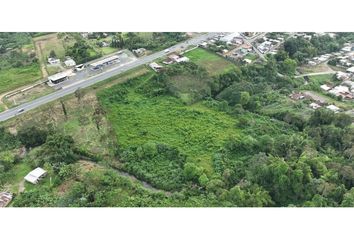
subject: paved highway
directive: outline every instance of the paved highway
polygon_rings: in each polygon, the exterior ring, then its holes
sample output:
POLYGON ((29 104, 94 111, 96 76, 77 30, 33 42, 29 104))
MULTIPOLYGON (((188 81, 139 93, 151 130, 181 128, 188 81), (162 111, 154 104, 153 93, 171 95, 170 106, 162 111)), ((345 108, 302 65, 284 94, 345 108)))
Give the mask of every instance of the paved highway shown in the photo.
POLYGON ((214 37, 218 33, 207 33, 170 47, 168 52, 164 50, 144 57, 138 58, 137 60, 116 68, 110 69, 104 72, 89 78, 84 81, 81 81, 76 84, 47 95, 36 99, 30 102, 28 102, 14 108, 6 110, 5 112, 0 113, 0 122, 7 120, 28 111, 50 102, 56 100, 69 94, 74 93, 77 89, 81 88, 85 88, 92 85, 105 80, 116 75, 135 68, 142 65, 147 64, 157 59, 167 55, 174 51, 187 49, 186 48, 191 45, 196 45, 210 38, 214 37))

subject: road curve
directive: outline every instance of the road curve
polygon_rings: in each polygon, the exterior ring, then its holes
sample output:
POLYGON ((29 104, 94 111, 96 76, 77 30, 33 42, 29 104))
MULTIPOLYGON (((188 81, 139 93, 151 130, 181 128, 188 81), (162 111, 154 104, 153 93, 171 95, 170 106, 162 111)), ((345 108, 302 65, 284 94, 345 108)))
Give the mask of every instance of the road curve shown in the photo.
POLYGON ((124 72, 135 68, 139 66, 147 64, 157 59, 167 55, 174 51, 178 50, 182 50, 186 49, 189 45, 195 45, 199 44, 207 39, 217 35, 217 33, 207 33, 188 40, 184 42, 175 45, 169 48, 171 50, 168 52, 162 51, 154 53, 150 55, 139 58, 135 61, 129 63, 125 65, 110 69, 104 72, 89 78, 76 84, 47 95, 36 99, 0 113, 0 122, 5 121, 25 112, 36 108, 45 104, 53 101, 70 94, 74 93, 77 89, 81 88, 85 88, 92 85, 124 72), (20 114, 19 112, 20 108, 24 110, 20 114))

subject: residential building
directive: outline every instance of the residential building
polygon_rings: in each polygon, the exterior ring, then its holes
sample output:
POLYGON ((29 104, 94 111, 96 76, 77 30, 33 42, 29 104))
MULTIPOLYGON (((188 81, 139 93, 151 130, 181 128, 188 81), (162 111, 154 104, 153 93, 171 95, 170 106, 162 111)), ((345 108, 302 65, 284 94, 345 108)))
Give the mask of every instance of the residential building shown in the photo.
POLYGON ((42 178, 46 176, 47 172, 43 169, 39 167, 38 167, 32 171, 25 176, 24 179, 29 182, 33 184, 37 184, 42 178))
POLYGON ((76 62, 72 59, 71 58, 67 58, 64 62, 65 66, 68 67, 72 67, 76 65, 76 62))
POLYGON ((51 64, 60 64, 60 59, 54 58, 48 58, 48 63, 51 64))
POLYGON ((150 63, 149 65, 155 72, 159 72, 163 67, 155 62, 150 63))
POLYGON ((326 84, 324 84, 320 86, 321 89, 325 91, 328 91, 332 88, 326 84))
POLYGON ((322 106, 318 104, 313 102, 314 103, 309 104, 309 105, 311 108, 316 110, 317 109, 321 107, 322 106))
POLYGON ((12 193, 6 192, 0 192, 0 208, 5 207, 10 203, 13 197, 12 193))
POLYGON ((326 108, 336 113, 338 113, 341 109, 334 105, 328 105, 326 108))

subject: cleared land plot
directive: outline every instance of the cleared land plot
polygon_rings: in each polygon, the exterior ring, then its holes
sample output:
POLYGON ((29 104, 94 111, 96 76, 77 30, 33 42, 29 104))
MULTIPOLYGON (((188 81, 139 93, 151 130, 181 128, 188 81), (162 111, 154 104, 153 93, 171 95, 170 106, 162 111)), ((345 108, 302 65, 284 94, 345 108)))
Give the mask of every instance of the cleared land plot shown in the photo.
POLYGON ((332 70, 326 63, 322 63, 315 66, 313 66, 305 65, 298 68, 298 71, 302 73, 303 74, 312 73, 321 72, 325 72, 332 71, 332 70))
POLYGON ((4 93, 34 82, 42 78, 40 70, 39 65, 35 63, 32 64, 27 66, 25 66, 18 68, 12 68, 0 71, 0 93, 4 93))
POLYGON ((65 55, 65 49, 63 43, 63 41, 59 38, 57 33, 52 33, 54 34, 50 34, 39 37, 33 39, 35 43, 36 46, 40 48, 41 53, 41 57, 44 62, 46 62, 51 50, 54 50, 58 58, 63 58, 65 55))
POLYGON ((184 54, 194 62, 199 65, 203 67, 207 70, 209 74, 214 75, 222 74, 223 73, 233 69, 234 68, 234 64, 215 54, 211 53, 206 50, 199 48, 197 48, 184 54))

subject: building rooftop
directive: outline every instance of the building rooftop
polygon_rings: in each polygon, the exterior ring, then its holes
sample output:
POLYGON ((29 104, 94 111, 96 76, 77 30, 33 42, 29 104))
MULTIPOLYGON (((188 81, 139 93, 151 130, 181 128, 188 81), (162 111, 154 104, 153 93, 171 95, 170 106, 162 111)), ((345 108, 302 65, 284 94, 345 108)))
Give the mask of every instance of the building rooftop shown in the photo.
POLYGON ((68 76, 68 72, 61 72, 59 73, 58 73, 48 77, 48 80, 53 81, 54 81, 64 78, 68 76))
POLYGON ((119 60, 119 56, 115 55, 114 54, 113 56, 106 58, 90 64, 91 66, 96 67, 107 63, 110 62, 119 60))
POLYGON ((40 178, 44 176, 47 172, 43 169, 39 167, 38 167, 32 171, 25 176, 24 178, 25 180, 34 184, 36 184, 40 178))

